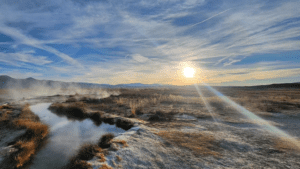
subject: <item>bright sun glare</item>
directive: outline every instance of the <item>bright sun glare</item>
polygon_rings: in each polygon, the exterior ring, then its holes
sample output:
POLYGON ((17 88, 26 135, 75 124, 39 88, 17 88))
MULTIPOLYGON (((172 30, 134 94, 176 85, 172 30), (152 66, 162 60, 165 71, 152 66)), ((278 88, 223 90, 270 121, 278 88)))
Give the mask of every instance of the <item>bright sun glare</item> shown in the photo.
POLYGON ((183 72, 185 77, 190 78, 194 77, 195 70, 194 69, 190 67, 185 67, 187 68, 184 68, 183 72))

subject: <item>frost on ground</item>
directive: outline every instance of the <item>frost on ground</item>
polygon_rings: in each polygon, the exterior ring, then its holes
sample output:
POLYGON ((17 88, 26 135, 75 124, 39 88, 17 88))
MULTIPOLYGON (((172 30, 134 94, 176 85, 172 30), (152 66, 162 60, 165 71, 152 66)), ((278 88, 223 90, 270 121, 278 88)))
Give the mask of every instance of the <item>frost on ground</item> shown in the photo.
POLYGON ((274 148, 274 140, 279 139, 260 129, 239 128, 230 126, 223 124, 219 124, 223 130, 219 130, 215 123, 202 122, 197 124, 192 128, 189 127, 185 132, 200 132, 213 135, 216 140, 219 144, 219 150, 220 156, 204 155, 196 155, 191 151, 189 149, 174 145, 168 142, 156 134, 160 130, 147 127, 143 125, 134 128, 114 139, 121 139, 127 141, 128 147, 121 148, 116 151, 110 151, 106 158, 106 162, 102 163, 95 157, 94 159, 88 162, 93 166, 94 169, 98 169, 103 163, 114 168, 187 168, 259 168, 263 167, 268 168, 300 168, 300 153, 296 151, 279 150, 274 148), (118 160, 120 158, 123 160, 118 160))

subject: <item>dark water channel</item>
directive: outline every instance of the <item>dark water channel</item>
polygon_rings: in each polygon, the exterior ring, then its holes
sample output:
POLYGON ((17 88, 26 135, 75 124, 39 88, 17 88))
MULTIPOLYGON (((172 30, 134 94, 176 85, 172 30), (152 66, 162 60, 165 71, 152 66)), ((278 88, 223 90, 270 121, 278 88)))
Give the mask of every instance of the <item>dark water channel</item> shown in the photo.
POLYGON ((48 125, 50 129, 50 133, 47 142, 36 155, 29 169, 48 169, 61 168, 67 164, 69 158, 73 156, 80 147, 82 145, 85 143, 96 143, 103 134, 109 133, 113 133, 116 135, 126 131, 113 125, 103 123, 99 126, 95 125, 92 120, 86 119, 81 121, 75 120, 70 120, 63 116, 58 116, 55 114, 50 112, 48 109, 51 103, 42 103, 30 107, 33 112, 39 116, 42 122, 48 125))

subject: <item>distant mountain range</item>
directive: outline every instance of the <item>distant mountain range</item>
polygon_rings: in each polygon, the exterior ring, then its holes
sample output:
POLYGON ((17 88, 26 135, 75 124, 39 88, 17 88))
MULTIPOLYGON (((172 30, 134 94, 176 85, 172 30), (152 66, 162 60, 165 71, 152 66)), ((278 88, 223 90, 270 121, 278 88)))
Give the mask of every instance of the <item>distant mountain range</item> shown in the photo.
POLYGON ((16 79, 6 75, 1 75, 0 78, 0 89, 15 88, 33 88, 39 86, 54 88, 60 87, 61 88, 75 87, 90 88, 99 88, 97 87, 106 88, 140 88, 159 87, 168 86, 170 85, 150 84, 143 84, 139 83, 125 84, 112 85, 106 84, 85 83, 77 82, 66 82, 47 80, 38 80, 31 77, 30 78, 22 79, 16 79))
MULTIPOLYGON (((75 82, 66 82, 47 80, 39 80, 29 77, 31 78, 21 79, 16 79, 6 75, 1 75, 0 78, 0 89, 15 88, 32 88, 40 86, 44 87, 57 88, 79 87, 84 88, 143 88, 164 87, 172 87, 172 85, 149 84, 136 83, 128 84, 120 84, 116 85, 102 84, 89 83, 75 82)), ((300 88, 300 84, 299 82, 297 83, 292 83, 272 84, 268 85, 250 86, 242 87, 244 88, 257 89, 278 88, 300 88)), ((236 87, 239 88, 241 87, 236 87)))

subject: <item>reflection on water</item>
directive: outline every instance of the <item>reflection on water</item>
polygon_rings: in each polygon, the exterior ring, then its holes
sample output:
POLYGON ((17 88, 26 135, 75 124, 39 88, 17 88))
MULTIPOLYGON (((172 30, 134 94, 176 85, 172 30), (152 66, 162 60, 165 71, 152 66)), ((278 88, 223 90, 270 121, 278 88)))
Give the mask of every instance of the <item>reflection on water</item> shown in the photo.
POLYGON ((30 167, 30 169, 47 169, 60 168, 67 163, 69 158, 75 154, 82 144, 87 143, 96 143, 103 134, 108 133, 113 133, 116 135, 125 131, 124 130, 116 127, 115 125, 111 125, 103 123, 99 126, 96 126, 90 119, 86 119, 82 121, 73 120, 68 120, 67 118, 62 116, 58 116, 48 110, 51 103, 44 103, 42 104, 38 104, 30 107, 33 112, 38 115, 43 123, 47 124, 50 128, 50 132, 49 137, 46 144, 37 154, 33 161, 33 163, 30 167))

